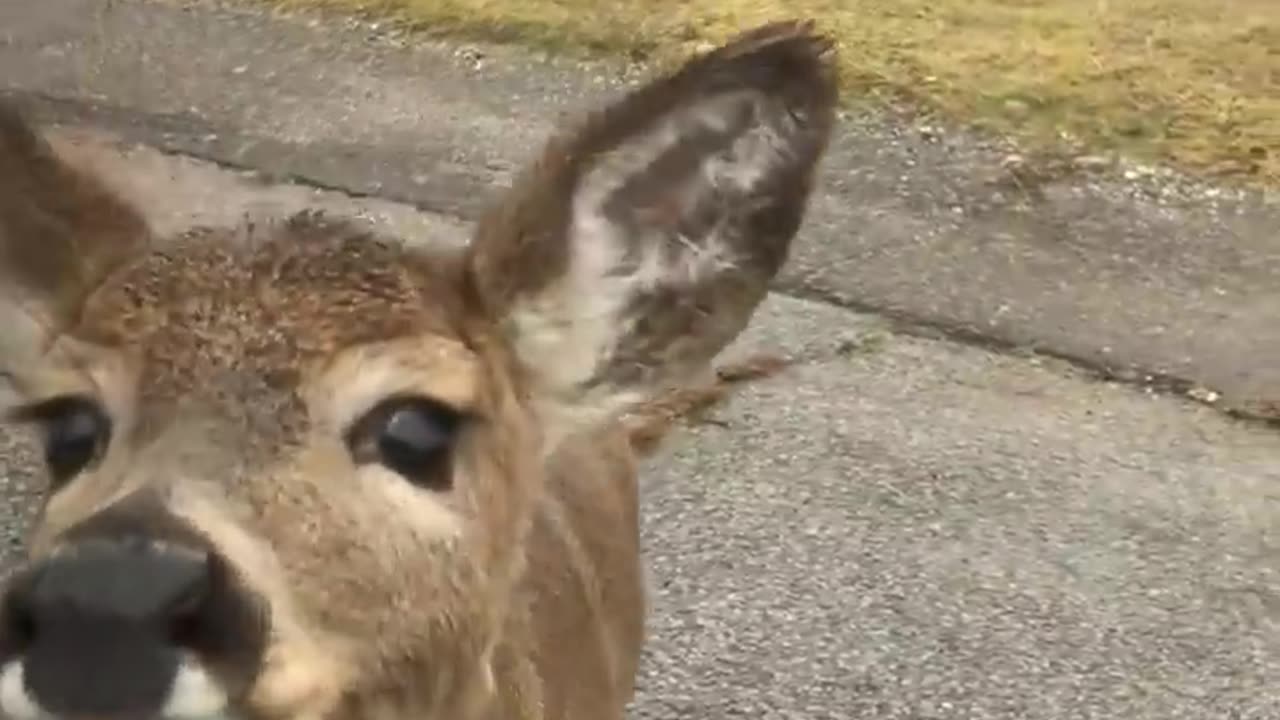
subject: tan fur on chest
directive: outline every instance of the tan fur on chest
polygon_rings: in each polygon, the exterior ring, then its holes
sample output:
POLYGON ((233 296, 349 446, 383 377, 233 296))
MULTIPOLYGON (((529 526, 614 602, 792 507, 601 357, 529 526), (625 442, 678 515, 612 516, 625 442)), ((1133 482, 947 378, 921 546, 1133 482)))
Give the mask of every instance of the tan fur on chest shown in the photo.
POLYGON ((640 551, 636 457, 620 417, 695 378, 746 325, 789 252, 834 121, 835 83, 830 44, 802 23, 761 27, 608 105, 552 139, 511 191, 484 216, 465 250, 424 251, 361 232, 345 221, 308 214, 257 227, 196 228, 176 238, 154 238, 136 210, 43 141, 12 109, 0 106, 0 326, 0 403, 43 441, 50 482, 46 505, 28 541, 29 557, 0 596, 0 711, 15 720, 152 717, 164 720, 593 720, 621 718, 634 690, 647 612, 640 551))

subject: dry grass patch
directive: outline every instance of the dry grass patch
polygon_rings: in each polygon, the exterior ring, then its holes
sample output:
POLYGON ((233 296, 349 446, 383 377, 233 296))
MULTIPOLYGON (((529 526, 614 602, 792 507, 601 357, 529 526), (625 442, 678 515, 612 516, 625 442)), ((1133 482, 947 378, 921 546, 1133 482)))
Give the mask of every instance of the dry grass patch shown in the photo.
POLYGON ((320 8, 391 17, 427 32, 489 40, 510 41, 558 49, 632 53, 669 63, 703 46, 720 42, 746 26, 777 18, 809 16, 840 40, 845 85, 851 99, 908 99, 953 118, 1012 135, 1040 149, 1076 144, 1088 152, 1116 151, 1197 171, 1280 184, 1280 0, 383 0, 264 0, 278 6, 320 8))

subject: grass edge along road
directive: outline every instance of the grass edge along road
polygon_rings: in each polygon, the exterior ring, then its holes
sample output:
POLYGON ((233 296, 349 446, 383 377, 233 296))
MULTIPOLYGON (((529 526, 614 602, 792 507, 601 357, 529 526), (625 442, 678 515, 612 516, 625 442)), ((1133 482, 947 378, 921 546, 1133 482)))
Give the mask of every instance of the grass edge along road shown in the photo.
POLYGON ((556 51, 633 56, 663 65, 718 43, 745 28, 772 19, 810 17, 839 41, 843 87, 849 101, 904 102, 1019 141, 1028 151, 1100 155, 1114 153, 1199 174, 1280 188, 1280 0, 813 0, 328 0, 249 0, 289 10, 311 9, 382 18, 437 36, 523 44, 556 51))

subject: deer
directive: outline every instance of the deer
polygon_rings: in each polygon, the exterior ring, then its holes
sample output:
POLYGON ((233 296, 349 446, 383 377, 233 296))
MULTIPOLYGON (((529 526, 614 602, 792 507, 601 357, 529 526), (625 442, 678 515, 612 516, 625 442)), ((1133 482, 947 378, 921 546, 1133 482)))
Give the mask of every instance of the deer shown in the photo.
POLYGON ((468 242, 449 249, 403 242, 348 219, 311 211, 228 227, 195 227, 157 238, 142 210, 11 103, 0 109, 0 406, 39 451, 47 486, 0 597, 0 710, 11 720, 601 720, 624 718, 637 691, 649 609, 641 547, 640 476, 645 457, 629 439, 627 415, 671 390, 689 386, 746 327, 792 250, 830 140, 838 98, 835 43, 809 20, 757 25, 563 124, 476 222, 468 242))

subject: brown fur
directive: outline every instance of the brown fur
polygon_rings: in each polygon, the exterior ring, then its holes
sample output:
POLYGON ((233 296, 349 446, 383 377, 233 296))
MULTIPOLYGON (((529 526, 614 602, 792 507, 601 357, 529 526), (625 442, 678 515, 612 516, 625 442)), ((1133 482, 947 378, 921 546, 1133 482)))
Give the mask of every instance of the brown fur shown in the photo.
POLYGON ((608 107, 553 142, 513 192, 482 221, 470 251, 459 255, 415 251, 312 214, 259 228, 202 229, 153 245, 140 215, 49 149, 9 110, 0 109, 0 277, 10 290, 0 314, 25 330, 0 346, 0 373, 23 404, 73 392, 96 398, 114 421, 113 441, 102 460, 51 496, 29 546, 38 563, 75 525, 144 490, 202 534, 271 609, 271 636, 262 670, 233 693, 234 715, 265 720, 440 718, 586 720, 620 718, 632 694, 644 632, 645 599, 640 560, 635 456, 692 396, 679 388, 744 327, 788 252, 832 124, 835 90, 829 44, 800 23, 758 29, 608 107), (381 467, 355 463, 342 441, 342 431, 377 401, 400 392, 432 398, 473 417, 453 446, 450 491, 426 492, 381 467), (619 414, 647 401, 656 421, 628 425, 619 414))

